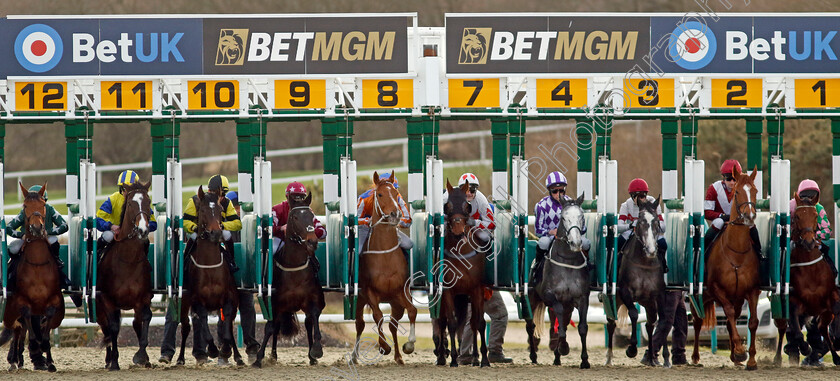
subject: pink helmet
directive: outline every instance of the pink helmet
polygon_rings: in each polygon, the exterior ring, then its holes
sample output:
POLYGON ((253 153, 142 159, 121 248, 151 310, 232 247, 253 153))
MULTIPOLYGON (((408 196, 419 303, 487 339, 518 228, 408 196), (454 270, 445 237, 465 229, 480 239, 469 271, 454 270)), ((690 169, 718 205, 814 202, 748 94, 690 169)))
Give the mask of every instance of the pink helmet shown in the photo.
POLYGON ((798 188, 797 193, 797 194, 801 194, 803 191, 808 190, 814 190, 818 192, 820 192, 820 190, 818 185, 814 180, 808 179, 804 179, 806 180, 801 181, 798 188))

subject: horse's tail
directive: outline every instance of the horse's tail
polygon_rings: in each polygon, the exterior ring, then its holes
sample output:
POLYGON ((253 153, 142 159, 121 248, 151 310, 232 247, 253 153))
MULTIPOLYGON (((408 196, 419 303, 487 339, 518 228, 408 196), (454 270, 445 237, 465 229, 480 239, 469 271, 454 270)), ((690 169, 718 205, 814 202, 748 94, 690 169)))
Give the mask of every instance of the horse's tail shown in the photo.
POLYGON ((704 315, 705 315, 703 320, 702 329, 714 329, 717 323, 715 312, 715 302, 710 302, 705 305, 704 310, 705 308, 704 315))
POLYGON ((534 335, 535 339, 539 339, 543 336, 545 329, 545 313, 546 307, 544 303, 538 303, 535 307, 533 311, 533 318, 535 326, 534 335))
POLYGON ((621 304, 617 311, 617 315, 616 326, 621 329, 627 326, 629 321, 629 314, 628 310, 625 305, 621 304))
POLYGON ((4 328, 0 334, 0 347, 4 346, 5 344, 9 342, 13 336, 13 331, 12 329, 4 328))
POLYGON ((299 332, 299 323, 296 314, 293 312, 285 312, 278 315, 278 323, 277 328, 281 336, 286 337, 295 337, 299 332))

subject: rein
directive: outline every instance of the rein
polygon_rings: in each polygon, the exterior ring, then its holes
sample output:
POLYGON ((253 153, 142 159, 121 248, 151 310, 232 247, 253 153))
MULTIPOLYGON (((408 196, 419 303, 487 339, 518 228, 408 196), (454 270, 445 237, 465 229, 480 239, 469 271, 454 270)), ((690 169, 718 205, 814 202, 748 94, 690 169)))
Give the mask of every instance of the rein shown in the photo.
MULTIPOLYGON (((820 262, 823 258, 822 254, 819 254, 816 258, 812 260, 807 262, 793 263, 790 264, 790 267, 806 267, 820 262)), ((799 228, 797 224, 794 224, 794 232, 800 233, 795 235, 801 238, 793 242, 802 242, 801 233, 805 232, 816 232, 815 228, 808 227, 806 228, 799 228)), ((816 209, 816 205, 797 205, 795 209, 797 210, 803 208, 811 208, 816 209)), ((800 219, 794 215, 794 219, 797 221, 800 219)))
MULTIPOLYGON (((388 221, 388 216, 383 213, 376 190, 373 190, 374 200, 374 215, 379 214, 379 219, 370 225, 370 233, 365 244, 369 249, 374 231, 374 227, 381 224, 394 227, 398 226, 399 222, 402 217, 402 213, 399 207, 397 209, 397 218, 395 222, 388 221)), ((400 244, 398 234, 397 236, 397 243, 394 247, 384 250, 363 250, 359 255, 370 254, 383 254, 393 252, 398 249, 400 244)), ((394 230, 395 234, 396 236, 396 230, 394 230)))

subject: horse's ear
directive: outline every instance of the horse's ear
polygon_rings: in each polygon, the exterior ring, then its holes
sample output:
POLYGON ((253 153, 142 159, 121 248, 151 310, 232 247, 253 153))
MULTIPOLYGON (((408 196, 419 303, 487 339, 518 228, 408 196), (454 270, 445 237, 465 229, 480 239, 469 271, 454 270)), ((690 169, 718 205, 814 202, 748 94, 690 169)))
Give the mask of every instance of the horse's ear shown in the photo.
POLYGON ((396 184, 397 182, 397 180, 395 176, 395 172, 392 168, 392 171, 389 178, 392 184, 396 184))
POLYGON ((582 205, 584 200, 585 194, 585 192, 582 192, 582 193, 578 198, 576 201, 576 204, 580 206, 581 205, 582 205))
POLYGON ((198 193, 199 200, 203 200, 205 194, 203 190, 203 185, 200 185, 198 189, 198 193))
POLYGON ((813 204, 815 205, 819 203, 820 195, 819 191, 814 199, 813 204))
POLYGON ((753 170, 750 176, 750 181, 754 183, 758 172, 757 171, 757 165, 755 165, 753 170))
POLYGON ((465 194, 469 189, 469 183, 465 183, 459 187, 465 194))
POLYGON ((451 202, 448 202, 444 204, 444 214, 447 215, 451 214, 451 209, 452 211, 453 206, 451 202))
POLYGON ((654 200, 654 204, 657 209, 660 205, 661 198, 661 194, 657 196, 658 197, 654 200))
POLYGON ((26 189, 22 183, 23 182, 19 182, 19 186, 24 197, 25 198, 29 193, 27 189, 26 189))
POLYGON ((150 181, 145 184, 141 184, 147 193, 149 190, 151 185, 151 181, 150 181))
POLYGON ((309 191, 306 198, 305 198, 304 202, 307 206, 311 204, 312 199, 312 195, 311 191, 309 191))
POLYGON ((794 196, 795 202, 795 204, 798 206, 802 204, 802 201, 800 196, 798 192, 794 192, 795 198, 794 196))
POLYGON ((451 192, 454 189, 447 178, 446 185, 447 192, 451 192))
POLYGON ((741 172, 738 166, 733 166, 732 171, 732 176, 737 180, 739 177, 741 173, 741 172))
POLYGON ((472 213, 472 206, 470 202, 466 202, 465 200, 463 207, 462 206, 463 210, 467 216, 471 215, 472 213))
POLYGON ((42 186, 39 192, 38 192, 41 197, 43 198, 47 188, 48 181, 45 181, 45 182, 42 186))
POLYGON ((377 187, 379 184, 379 176, 377 171, 374 171, 373 176, 373 182, 377 187))

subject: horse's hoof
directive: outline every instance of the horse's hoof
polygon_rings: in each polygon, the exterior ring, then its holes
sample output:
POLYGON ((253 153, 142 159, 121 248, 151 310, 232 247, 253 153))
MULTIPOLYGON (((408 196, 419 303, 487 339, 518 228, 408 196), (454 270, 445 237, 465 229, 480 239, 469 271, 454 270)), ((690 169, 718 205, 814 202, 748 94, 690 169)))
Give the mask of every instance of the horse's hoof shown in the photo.
POLYGON ((12 371, 16 371, 18 369, 17 364, 11 364, 8 370, 11 372, 12 371))
POLYGON ((738 363, 742 362, 746 360, 748 356, 746 352, 742 352, 740 353, 736 352, 732 352, 732 358, 734 362, 738 363))
POLYGON ((143 352, 138 352, 134 355, 132 360, 135 365, 141 366, 145 366, 149 363, 149 359, 147 354, 143 352))
MULTIPOLYGON (((403 359, 402 358, 399 358, 395 359, 396 364, 399 365, 404 365, 405 363, 403 359)), ((316 362, 317 364, 317 359, 316 362)))
POLYGON ((34 370, 38 370, 43 371, 48 370, 48 368, 45 364, 42 364, 38 365, 34 365, 34 370))
POLYGON ((323 357, 323 350, 321 346, 319 345, 315 345, 310 351, 310 357, 317 359, 323 357))
POLYGON ((459 366, 457 361, 453 361, 450 363, 450 367, 455 368, 453 367, 457 367, 459 366))
POLYGON ((480 367, 483 368, 487 368, 491 367, 490 361, 486 359, 482 361, 480 367))
POLYGON ((217 364, 220 366, 230 366, 228 359, 220 357, 219 357, 217 361, 217 364))
POLYGON ((635 358, 638 352, 638 350, 636 346, 629 346, 626 350, 626 354, 628 358, 635 358))
POLYGON ((414 343, 412 342, 405 342, 403 346, 403 351, 405 354, 409 354, 413 353, 414 349, 414 343))
POLYGON ((441 357, 438 357, 436 363, 437 366, 444 366, 446 365, 446 361, 445 358, 441 357))
POLYGON ((584 360, 585 361, 582 361, 580 365, 580 369, 590 369, 590 363, 588 361, 584 360))
POLYGON ((800 352, 803 356, 807 356, 811 354, 812 349, 806 341, 802 340, 801 340, 798 346, 798 348, 800 352))
POLYGON ((183 359, 179 359, 178 361, 177 359, 176 366, 184 366, 185 364, 185 360, 183 359))
POLYGON ((158 360, 159 363, 164 364, 170 364, 172 358, 170 357, 172 356, 163 355, 162 354, 158 360))
POLYGON ((217 358, 219 355, 219 351, 217 347, 213 344, 212 343, 208 345, 207 354, 209 358, 217 358))
POLYGON ((272 362, 276 363, 277 359, 278 359, 277 354, 276 352, 272 352, 270 358, 272 362))
POLYGON ((840 356, 836 355, 832 355, 833 359, 833 362, 835 366, 840 366, 840 356))
POLYGON ((111 364, 108 368, 109 371, 116 371, 120 370, 120 369, 119 365, 117 361, 115 361, 111 363, 111 364))
POLYGON ((240 358, 235 360, 236 364, 236 366, 241 367, 246 365, 244 361, 240 358))
POLYGON ((749 371, 757 370, 757 364, 749 365, 748 363, 745 368, 748 372, 749 371))
POLYGON ((537 358, 538 360, 538 358, 535 352, 530 355, 530 359, 533 364, 538 364, 537 358))
POLYGON ((472 366, 477 367, 481 365, 480 361, 478 359, 474 359, 471 365, 472 366))
POLYGON ((553 365, 558 366, 562 365, 561 364, 561 360, 558 358, 556 358, 553 363, 553 365))
POLYGON ((316 365, 318 364, 318 360, 315 358, 310 357, 309 362, 310 365, 316 365))
POLYGON ((197 366, 201 366, 210 362, 211 361, 207 358, 197 358, 196 360, 196 364, 197 366))
POLYGON ((559 350, 561 356, 564 356, 569 354, 570 352, 570 348, 568 342, 564 341, 563 341, 559 343, 558 351, 559 350))
POLYGON ((384 356, 385 356, 389 355, 391 351, 391 347, 386 344, 384 346, 380 344, 380 354, 384 356))

